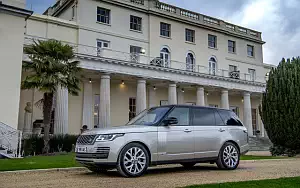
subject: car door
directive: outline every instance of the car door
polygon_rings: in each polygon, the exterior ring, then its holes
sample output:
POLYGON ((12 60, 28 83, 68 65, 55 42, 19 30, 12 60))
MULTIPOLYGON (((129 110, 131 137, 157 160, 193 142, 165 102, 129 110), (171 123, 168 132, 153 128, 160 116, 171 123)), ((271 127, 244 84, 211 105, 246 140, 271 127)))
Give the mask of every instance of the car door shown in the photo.
POLYGON ((230 135, 232 137, 229 139, 236 141, 241 148, 246 147, 247 147, 248 143, 248 134, 247 130, 243 125, 239 118, 238 117, 234 112, 226 110, 218 110, 219 113, 224 122, 225 125, 227 129, 227 131, 230 135))
POLYGON ((195 144, 195 159, 206 158, 214 157, 218 156, 219 151, 222 137, 225 133, 225 129, 221 128, 223 127, 221 126, 216 125, 222 122, 222 121, 219 115, 216 110, 217 109, 211 108, 202 108, 196 107, 192 109, 192 124, 194 128, 195 144))
POLYGON ((158 161, 169 161, 187 159, 194 159, 194 135, 193 128, 190 124, 190 107, 176 107, 165 117, 168 118, 173 117, 177 118, 178 122, 177 124, 165 126, 166 125, 162 125, 158 127, 158 161))

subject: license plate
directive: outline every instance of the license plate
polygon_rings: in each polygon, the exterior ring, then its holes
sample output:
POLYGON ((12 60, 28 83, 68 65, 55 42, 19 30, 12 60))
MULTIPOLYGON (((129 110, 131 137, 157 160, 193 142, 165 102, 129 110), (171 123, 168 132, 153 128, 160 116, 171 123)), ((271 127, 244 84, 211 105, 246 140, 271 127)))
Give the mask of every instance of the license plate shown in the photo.
POLYGON ((87 147, 76 147, 75 152, 80 153, 87 153, 87 147))

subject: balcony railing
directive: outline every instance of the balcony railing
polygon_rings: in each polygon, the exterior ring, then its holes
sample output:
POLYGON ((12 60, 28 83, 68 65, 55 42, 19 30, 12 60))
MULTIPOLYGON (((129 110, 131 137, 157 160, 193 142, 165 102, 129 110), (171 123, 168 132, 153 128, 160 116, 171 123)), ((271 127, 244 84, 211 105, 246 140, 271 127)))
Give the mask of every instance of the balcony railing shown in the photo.
MULTIPOLYGON (((113 49, 107 49, 84 45, 79 45, 67 43, 74 47, 75 54, 78 56, 85 56, 97 58, 101 58, 114 60, 119 61, 124 61, 130 63, 145 64, 151 66, 177 70, 199 73, 205 75, 210 75, 220 77, 224 77, 228 78, 248 81, 253 82, 266 83, 266 75, 261 76, 257 76, 253 77, 248 73, 242 73, 238 71, 234 71, 230 72, 229 70, 221 69, 212 69, 208 67, 201 65, 209 63, 207 62, 201 62, 198 60, 194 60, 196 63, 189 63, 163 59, 158 56, 156 57, 151 57, 143 54, 135 53, 130 53, 112 50, 113 49)), ((24 46, 28 45, 33 43, 33 38, 29 37, 25 37, 24 46)), ((25 61, 29 61, 28 55, 24 54, 23 59, 25 61)), ((38 38, 42 41, 44 39, 38 38)))
POLYGON ((170 5, 157 1, 158 2, 154 2, 156 3, 155 7, 158 9, 168 12, 172 13, 176 13, 176 7, 171 5, 170 5))
MULTIPOLYGON (((230 72, 229 70, 221 69, 215 69, 213 70, 206 66, 196 65, 201 63, 199 62, 196 64, 189 64, 185 62, 180 62, 172 60, 166 60, 159 57, 153 57, 147 56, 143 54, 122 52, 109 49, 98 48, 86 46, 77 46, 76 49, 77 55, 89 56, 93 56, 97 58, 102 58, 111 59, 119 61, 125 61, 130 63, 145 64, 152 66, 170 69, 180 70, 190 72, 201 73, 199 74, 210 75, 220 77, 224 77, 232 79, 243 80, 247 81, 265 83, 266 81, 265 76, 260 77, 256 77, 255 80, 251 77, 249 73, 243 73, 236 71, 230 72)), ((200 64, 206 64, 205 63, 200 64)))

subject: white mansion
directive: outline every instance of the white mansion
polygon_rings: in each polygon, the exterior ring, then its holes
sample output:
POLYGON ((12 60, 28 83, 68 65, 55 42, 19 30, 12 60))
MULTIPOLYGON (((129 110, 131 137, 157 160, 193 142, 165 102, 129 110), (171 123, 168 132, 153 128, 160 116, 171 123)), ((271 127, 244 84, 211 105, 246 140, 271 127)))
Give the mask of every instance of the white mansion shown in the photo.
POLYGON ((147 108, 167 104, 183 104, 209 106, 231 109, 237 113, 249 130, 250 136, 259 130, 262 137, 265 133, 258 111, 262 93, 266 86, 266 76, 272 66, 263 63, 262 40, 260 32, 243 27, 155 0, 59 0, 42 15, 33 14, 25 8, 25 0, 0 0, 0 44, 0 56, 2 67, 0 71, 0 84, 1 90, 0 105, 0 122, 27 132, 31 132, 34 124, 42 120, 42 109, 34 104, 44 96, 39 91, 20 90, 20 82, 28 74, 21 69, 22 61, 29 61, 28 57, 23 54, 23 46, 30 44, 34 40, 57 39, 74 46, 76 57, 81 63, 85 79, 81 85, 82 89, 79 96, 68 95, 68 91, 63 89, 57 91, 54 107, 52 129, 53 133, 61 133, 78 134, 83 125, 88 125, 89 129, 95 126, 102 127, 116 126, 124 124, 135 115, 147 108), (24 109, 29 101, 33 109, 30 121, 30 126, 24 126, 24 109))

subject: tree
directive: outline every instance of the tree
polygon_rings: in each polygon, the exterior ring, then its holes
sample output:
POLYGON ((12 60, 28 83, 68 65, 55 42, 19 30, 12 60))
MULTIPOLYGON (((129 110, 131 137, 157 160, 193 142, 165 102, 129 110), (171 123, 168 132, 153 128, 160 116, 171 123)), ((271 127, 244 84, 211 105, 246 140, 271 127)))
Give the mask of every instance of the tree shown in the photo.
POLYGON ((294 155, 300 152, 300 58, 288 59, 287 60, 283 59, 280 63, 277 68, 273 68, 269 74, 269 78, 267 82, 267 87, 262 99, 262 104, 260 107, 260 113, 266 130, 270 139, 274 145, 273 150, 271 149, 275 154, 274 149, 280 148, 280 152, 276 154, 284 154, 294 155))
POLYGON ((58 87, 67 88, 70 94, 77 95, 80 90, 79 84, 80 82, 80 77, 79 77, 81 69, 79 66, 79 61, 73 61, 74 56, 73 47, 67 44, 63 44, 59 41, 54 40, 42 41, 34 41, 31 45, 24 47, 24 51, 29 57, 32 62, 23 62, 23 69, 29 72, 29 75, 22 81, 21 86, 22 89, 36 89, 44 93, 42 101, 43 107, 44 138, 44 147, 43 152, 48 154, 49 150, 49 141, 50 139, 49 134, 51 117, 53 100, 54 95, 58 87))

